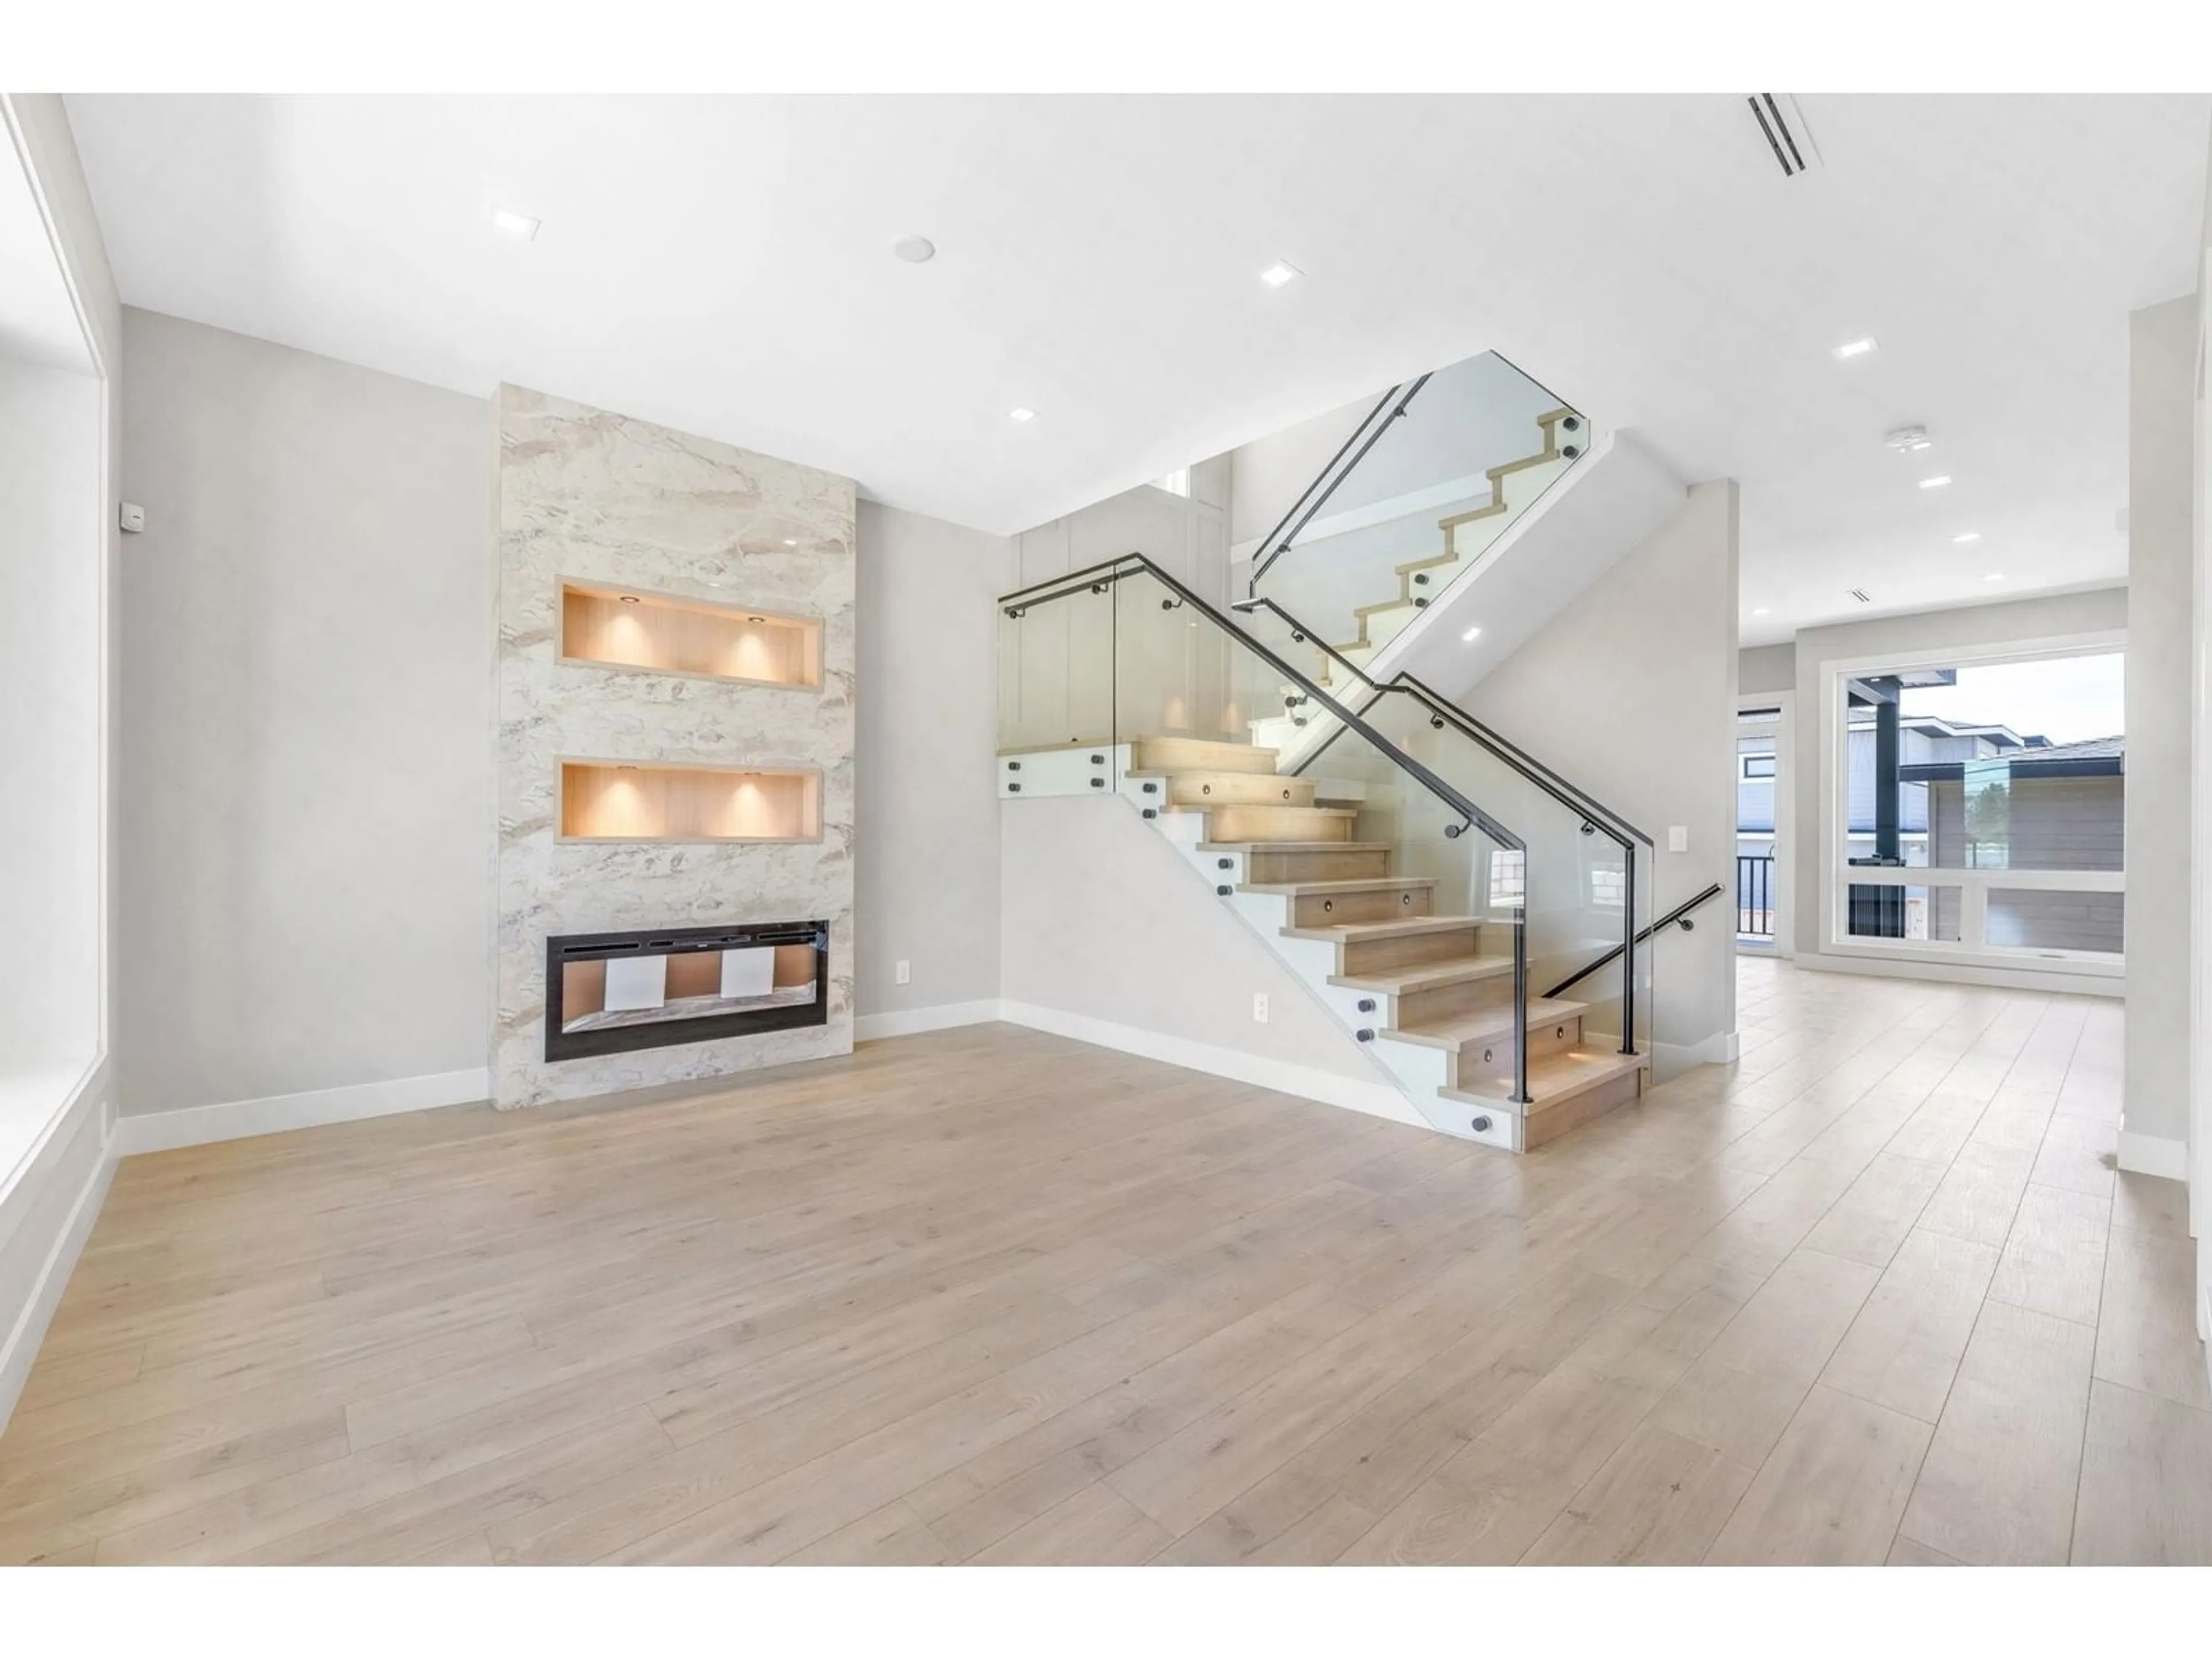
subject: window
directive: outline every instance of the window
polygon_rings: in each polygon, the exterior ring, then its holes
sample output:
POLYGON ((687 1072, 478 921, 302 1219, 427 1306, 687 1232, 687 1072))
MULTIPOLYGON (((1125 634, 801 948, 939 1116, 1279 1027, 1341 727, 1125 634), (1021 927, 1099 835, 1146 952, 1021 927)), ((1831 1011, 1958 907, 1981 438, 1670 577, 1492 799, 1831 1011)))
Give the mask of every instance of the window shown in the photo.
POLYGON ((1741 776, 1746 780, 1771 780, 1776 776, 1776 757, 1771 754, 1746 754, 1741 757, 1741 776))
POLYGON ((2027 957, 2116 972, 2124 948, 2124 656, 2106 647, 2010 661, 1925 663, 1851 671, 1841 678, 1835 789, 1828 802, 1835 900, 1833 937, 1855 946, 1910 955, 1936 950, 1993 964, 2015 965, 2027 957))
POLYGON ((1190 470, 1187 465, 1152 482, 1153 487, 1178 496, 1188 498, 1191 491, 1190 470))

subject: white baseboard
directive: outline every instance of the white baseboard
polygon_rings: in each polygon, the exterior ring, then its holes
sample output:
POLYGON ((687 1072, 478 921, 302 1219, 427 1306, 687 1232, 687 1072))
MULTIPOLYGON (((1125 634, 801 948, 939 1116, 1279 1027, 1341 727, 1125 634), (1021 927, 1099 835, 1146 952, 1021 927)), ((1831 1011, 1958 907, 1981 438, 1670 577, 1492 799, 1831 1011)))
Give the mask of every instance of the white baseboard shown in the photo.
POLYGON ((490 1093, 488 1068, 477 1068, 280 1096, 239 1101, 118 1118, 114 1152, 118 1157, 169 1150, 295 1129, 485 1101, 490 1093))
POLYGON ((911 1035, 998 1020, 1001 1018, 1000 1004, 996 998, 968 1002, 939 1005, 925 1008, 860 1016, 854 1021, 856 1042, 911 1035))
POLYGON ((2126 983, 2122 976, 2060 971, 2049 972, 1936 962, 1922 963, 1871 957, 1844 956, 1802 951, 1791 958, 1795 966, 1803 969, 1862 976, 1900 978, 2019 990, 2124 999, 2126 983))
POLYGON ((1664 1066, 1676 1073, 1703 1064, 1730 1064, 1741 1057, 1740 1037, 1738 1031, 1731 1030, 1711 1036, 1694 1044, 1680 1044, 1650 1041, 1648 1045, 1656 1066, 1664 1066))
POLYGON ((0 1346, 0 1428, 3 1430, 27 1382, 41 1342, 99 1214, 117 1164, 108 1103, 103 1100, 99 1107, 100 1150, 63 1226, 46 1255, 26 1304, 0 1346))
POLYGON ((1011 1023, 1321 1103, 1423 1127, 1429 1127, 1395 1086, 1352 1078, 1044 1006, 1009 1000, 1000 1003, 999 1018, 1011 1023))
POLYGON ((2183 1182, 2188 1179, 2189 1162, 2187 1145, 2181 1140, 2122 1130, 2118 1140, 2118 1164, 2124 1170, 2183 1182))

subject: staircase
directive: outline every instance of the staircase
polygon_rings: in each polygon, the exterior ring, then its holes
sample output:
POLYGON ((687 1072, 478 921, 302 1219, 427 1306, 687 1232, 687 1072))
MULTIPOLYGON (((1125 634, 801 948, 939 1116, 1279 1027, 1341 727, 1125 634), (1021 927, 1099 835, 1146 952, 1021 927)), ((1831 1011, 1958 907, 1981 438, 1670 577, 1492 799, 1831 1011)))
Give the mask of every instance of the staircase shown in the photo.
MULTIPOLYGON (((1362 668, 1406 630, 1429 605, 1476 562, 1504 531, 1584 451, 1583 420, 1575 411, 1561 406, 1536 418, 1543 442, 1536 452, 1486 470, 1491 498, 1482 504, 1437 520, 1442 549, 1395 566, 1398 594, 1353 610, 1356 634, 1330 648, 1345 659, 1362 668)), ((1330 690, 1335 664, 1326 651, 1319 653, 1318 684, 1330 690)))
POLYGON ((1398 875, 1393 843, 1354 840, 1360 805, 1333 799, 1328 781, 1279 774, 1279 750, 1242 744, 1156 736, 1135 738, 1121 757, 1119 789, 1364 1043, 1429 1122, 1449 1133, 1525 1152, 1638 1097, 1648 1061, 1583 1039, 1583 1003, 1530 996, 1526 1014, 1528 1098, 1516 1098, 1514 922, 1434 913, 1434 878, 1398 875))

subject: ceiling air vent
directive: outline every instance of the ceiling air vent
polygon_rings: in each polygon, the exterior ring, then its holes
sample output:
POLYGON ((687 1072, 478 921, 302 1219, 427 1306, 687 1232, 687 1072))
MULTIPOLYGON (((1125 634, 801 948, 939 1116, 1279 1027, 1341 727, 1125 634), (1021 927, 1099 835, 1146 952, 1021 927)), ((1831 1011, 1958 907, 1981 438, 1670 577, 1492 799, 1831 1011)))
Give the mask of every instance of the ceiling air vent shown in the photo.
POLYGON ((1871 596, 1863 589, 1855 588, 1850 591, 1851 598, 1862 604, 1872 604, 1871 596))
POLYGON ((1793 177, 1809 170, 1812 147, 1808 137, 1805 137, 1802 117, 1791 96, 1769 94, 1751 94, 1746 99, 1765 142, 1785 177, 1793 177), (1785 118, 1785 108, 1793 119, 1785 118))

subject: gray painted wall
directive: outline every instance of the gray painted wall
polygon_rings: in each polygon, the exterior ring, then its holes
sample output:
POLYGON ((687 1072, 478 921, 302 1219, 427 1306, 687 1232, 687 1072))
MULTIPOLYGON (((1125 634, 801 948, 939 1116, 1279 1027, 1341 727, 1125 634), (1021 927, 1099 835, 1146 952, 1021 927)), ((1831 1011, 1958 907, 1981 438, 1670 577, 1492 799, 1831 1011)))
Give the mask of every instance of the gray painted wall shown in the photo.
POLYGON ((1656 1040, 1680 1050, 1726 1043, 1735 1030, 1734 945, 1727 896, 1734 888, 1739 493, 1731 481, 1698 484, 1673 516, 1461 700, 1476 715, 1656 839, 1656 915, 1717 881, 1723 890, 1692 933, 1670 929, 1656 939, 1656 1040), (1665 830, 1673 824, 1689 830, 1688 853, 1668 853, 1665 830))
POLYGON ((2126 816, 2129 913, 2124 1128, 2185 1145, 2189 1133, 2190 1052, 2179 1036, 2189 1029, 2191 945, 2191 851, 2194 434, 2198 318, 2194 295, 2134 313, 2130 320, 2129 545, 2130 637, 2124 691, 2128 742, 2126 816))
POLYGON ((485 1063, 491 824, 490 413, 484 401, 135 308, 125 313, 124 495, 145 507, 149 527, 129 545, 121 580, 120 945, 115 977, 120 1106, 131 1115, 483 1066, 485 1063))
POLYGON ((1745 695, 1793 691, 1796 682, 1796 650, 1793 642, 1745 649, 1739 653, 1739 691, 1745 695))
POLYGON ((995 788, 998 617, 991 601, 1012 587, 1011 540, 865 501, 859 514, 858 816, 856 1006, 863 1018, 996 998, 1000 995, 1000 808, 995 788), (896 963, 910 963, 911 983, 896 983, 896 963))

